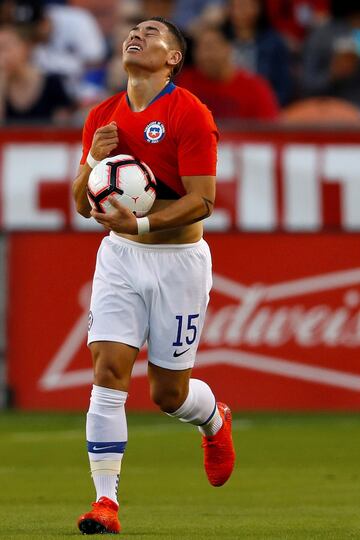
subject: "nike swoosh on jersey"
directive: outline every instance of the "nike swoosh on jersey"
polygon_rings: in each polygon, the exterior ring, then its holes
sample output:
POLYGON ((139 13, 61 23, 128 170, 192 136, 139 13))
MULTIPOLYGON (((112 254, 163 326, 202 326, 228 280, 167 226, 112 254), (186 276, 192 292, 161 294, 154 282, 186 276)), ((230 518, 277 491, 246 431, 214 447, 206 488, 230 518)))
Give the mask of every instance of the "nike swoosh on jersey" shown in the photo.
POLYGON ((173 356, 174 357, 178 357, 184 354, 191 349, 189 348, 181 352, 174 351, 173 356))

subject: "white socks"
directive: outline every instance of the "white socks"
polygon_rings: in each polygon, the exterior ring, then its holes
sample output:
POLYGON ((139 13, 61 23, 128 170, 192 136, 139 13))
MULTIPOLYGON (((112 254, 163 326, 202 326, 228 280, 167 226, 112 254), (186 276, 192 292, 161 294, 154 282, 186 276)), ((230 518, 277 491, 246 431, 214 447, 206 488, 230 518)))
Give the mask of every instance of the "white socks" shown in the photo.
MULTIPOLYGON (((97 494, 96 501, 105 496, 117 503, 117 492, 122 459, 127 441, 127 427, 125 411, 125 404, 128 394, 125 392, 93 385, 86 425, 87 445, 91 471, 97 494)), ((214 436, 220 429, 223 422, 217 406, 215 398, 210 388, 205 382, 195 379, 190 379, 188 396, 179 409, 169 415, 177 418, 181 421, 196 425, 201 433, 206 436, 214 436)))
POLYGON ((213 436, 219 431, 222 426, 223 421, 217 407, 215 398, 209 386, 203 381, 196 379, 190 379, 189 384, 189 392, 185 401, 179 409, 169 415, 177 418, 181 421, 196 425, 201 433, 206 436, 213 436))
POLYGON ((117 491, 121 466, 121 462, 127 442, 127 425, 124 405, 128 394, 125 392, 93 385, 86 425, 87 445, 91 471, 97 494, 97 501, 104 495, 117 503, 117 491))

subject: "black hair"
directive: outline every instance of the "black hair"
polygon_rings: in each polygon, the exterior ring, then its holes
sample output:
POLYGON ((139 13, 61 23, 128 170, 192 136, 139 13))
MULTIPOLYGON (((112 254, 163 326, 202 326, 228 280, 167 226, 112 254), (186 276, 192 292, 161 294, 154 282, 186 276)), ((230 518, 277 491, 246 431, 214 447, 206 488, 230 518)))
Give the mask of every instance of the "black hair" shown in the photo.
POLYGON ((155 16, 145 20, 148 21, 156 21, 164 24, 175 39, 182 55, 181 61, 173 67, 171 75, 172 78, 176 76, 181 70, 183 66, 185 59, 187 48, 187 43, 185 38, 183 34, 176 24, 162 17, 155 16))

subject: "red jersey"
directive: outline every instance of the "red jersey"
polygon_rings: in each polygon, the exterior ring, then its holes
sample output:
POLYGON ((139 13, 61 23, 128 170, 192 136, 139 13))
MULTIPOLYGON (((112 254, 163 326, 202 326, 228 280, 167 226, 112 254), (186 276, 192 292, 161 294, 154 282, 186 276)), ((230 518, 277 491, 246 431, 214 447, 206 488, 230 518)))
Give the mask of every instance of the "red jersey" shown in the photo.
POLYGON ((132 111, 126 92, 119 93, 101 103, 90 111, 83 130, 83 152, 81 164, 85 163, 92 144, 93 137, 95 130, 115 120, 118 126, 119 146, 109 155, 128 154, 144 162, 151 168, 158 182, 157 198, 172 199, 181 197, 186 193, 181 180, 181 176, 191 176, 206 175, 215 176, 216 172, 218 132, 211 113, 195 96, 185 89, 178 87, 169 82, 162 91, 152 100, 144 111, 138 112, 132 111))

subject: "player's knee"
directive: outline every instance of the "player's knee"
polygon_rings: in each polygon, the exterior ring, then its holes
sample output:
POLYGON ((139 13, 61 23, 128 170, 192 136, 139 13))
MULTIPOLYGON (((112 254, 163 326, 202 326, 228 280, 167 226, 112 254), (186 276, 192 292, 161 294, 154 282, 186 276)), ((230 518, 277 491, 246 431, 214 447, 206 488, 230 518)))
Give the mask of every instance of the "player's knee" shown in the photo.
POLYGON ((126 392, 129 384, 129 376, 127 373, 123 373, 119 366, 118 359, 114 359, 112 356, 98 350, 93 356, 94 360, 94 384, 108 388, 120 388, 126 392))
POLYGON ((113 369, 109 366, 100 365, 95 369, 94 374, 94 384, 100 386, 107 388, 117 388, 119 384, 119 379, 113 369))
POLYGON ((113 366, 109 363, 103 362, 99 362, 96 366, 94 370, 94 383, 99 386, 110 388, 118 388, 121 379, 113 368, 113 366))
POLYGON ((168 413, 172 413, 176 411, 182 405, 186 398, 186 395, 184 390, 180 388, 161 388, 154 386, 151 389, 151 397, 153 402, 164 412, 168 413))

